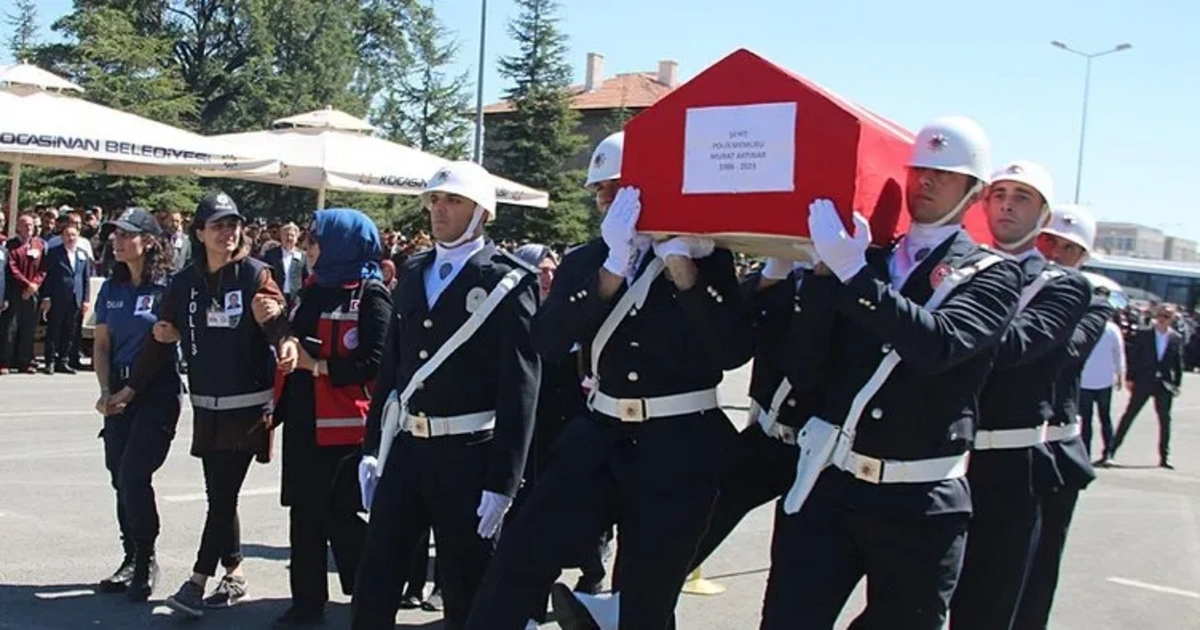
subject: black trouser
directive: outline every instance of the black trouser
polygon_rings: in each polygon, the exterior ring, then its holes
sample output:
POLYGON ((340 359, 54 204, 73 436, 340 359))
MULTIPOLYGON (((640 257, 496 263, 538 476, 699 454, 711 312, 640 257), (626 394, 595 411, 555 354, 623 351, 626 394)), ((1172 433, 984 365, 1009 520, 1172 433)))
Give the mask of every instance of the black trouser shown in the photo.
MULTIPOLYGON (((824 630, 832 628, 851 593, 864 574, 867 578, 867 606, 853 627, 857 629, 941 630, 963 561, 969 514, 957 513, 896 518, 851 509, 835 503, 820 492, 821 479, 797 515, 783 515, 781 501, 778 505, 772 545, 771 569, 766 590, 761 628, 765 630, 824 630)), ((846 473, 830 470, 825 475, 846 473)))
POLYGON ((321 609, 328 600, 328 550, 332 551, 344 594, 351 595, 354 589, 354 580, 361 558, 366 525, 355 511, 337 509, 336 505, 298 505, 290 508, 290 529, 291 561, 289 575, 293 604, 298 608, 309 610, 321 609))
POLYGON ((1161 382, 1156 381, 1148 383, 1135 383, 1128 406, 1121 418, 1113 441, 1110 456, 1114 455, 1123 443, 1134 420, 1149 399, 1153 396, 1155 409, 1159 424, 1159 456, 1161 462, 1166 462, 1169 457, 1170 436, 1171 428, 1171 410, 1174 397, 1161 382))
POLYGON ((1042 526, 1037 549, 1018 612, 1014 626, 1020 630, 1044 630, 1047 625, 1059 577, 1059 573, 1067 535, 1079 494, 1078 489, 1064 487, 1043 498, 1042 526))
POLYGON ((766 435, 756 424, 743 430, 739 437, 747 452, 740 457, 722 477, 717 499, 709 521, 708 528, 698 546, 695 557, 692 562, 692 569, 699 567, 728 536, 749 512, 781 497, 791 486, 795 477, 798 449, 766 435))
POLYGON ((44 343, 44 355, 46 367, 52 370, 56 365, 77 364, 79 359, 79 349, 76 343, 76 330, 80 321, 80 307, 72 302, 57 303, 52 300, 49 314, 44 343))
POLYGON ((18 295, 11 299, 9 307, 4 313, 5 354, 3 363, 6 367, 16 370, 23 370, 32 365, 34 360, 34 337, 39 321, 38 301, 36 296, 23 300, 18 295))
POLYGON ((1111 410, 1112 387, 1100 389, 1081 389, 1079 402, 1082 427, 1082 437, 1086 450, 1090 455, 1093 432, 1092 425, 1093 405, 1098 412, 1103 450, 1101 452, 1106 455, 1110 452, 1114 437, 1111 410))
POLYGON ((240 542, 240 524, 238 516, 238 496, 254 455, 249 453, 222 451, 207 454, 201 457, 205 480, 207 500, 207 514, 196 561, 193 568, 194 573, 212 577, 219 563, 228 570, 239 566, 243 559, 240 542))
MULTIPOLYGON (((117 494, 117 515, 123 543, 126 553, 132 553, 135 545, 152 548, 161 529, 151 477, 161 466, 167 457, 180 414, 181 403, 178 395, 157 393, 148 391, 136 397, 121 414, 106 417, 101 435, 104 441, 106 467, 110 474, 112 485, 117 494)), ((117 383, 116 392, 123 384, 117 383)))
POLYGON ((544 596, 564 565, 590 547, 604 530, 616 521, 619 547, 615 582, 621 590, 620 630, 657 630, 672 624, 674 608, 711 514, 723 468, 723 457, 732 447, 735 431, 723 412, 713 411, 684 417, 655 419, 640 427, 617 427, 599 415, 576 418, 557 442, 548 473, 536 485, 526 505, 500 538, 496 556, 480 590, 467 627, 476 630, 521 630, 532 611, 544 605, 544 596))
POLYGON ((951 603, 950 627, 954 630, 1007 630, 1014 627, 1013 623, 1037 548, 1041 524, 1041 498, 1035 495, 1016 497, 995 497, 982 492, 972 494, 973 514, 970 521, 962 570, 951 603))
POLYGON ((391 630, 415 552, 423 542, 423 529, 431 523, 437 546, 437 570, 441 582, 447 630, 463 628, 473 599, 491 556, 494 542, 482 539, 477 532, 479 518, 476 513, 483 492, 483 482, 491 452, 490 433, 422 439, 402 433, 395 440, 373 500, 364 550, 352 603, 352 626, 357 629, 386 629, 391 630))

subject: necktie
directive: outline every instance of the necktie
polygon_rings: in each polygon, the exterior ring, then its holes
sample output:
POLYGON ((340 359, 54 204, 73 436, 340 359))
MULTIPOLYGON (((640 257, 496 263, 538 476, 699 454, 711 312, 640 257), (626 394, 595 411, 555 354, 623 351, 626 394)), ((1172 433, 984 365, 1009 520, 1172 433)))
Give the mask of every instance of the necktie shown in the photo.
POLYGON ((450 274, 452 270, 452 266, 450 262, 446 262, 441 265, 438 269, 438 276, 440 280, 445 280, 450 274))

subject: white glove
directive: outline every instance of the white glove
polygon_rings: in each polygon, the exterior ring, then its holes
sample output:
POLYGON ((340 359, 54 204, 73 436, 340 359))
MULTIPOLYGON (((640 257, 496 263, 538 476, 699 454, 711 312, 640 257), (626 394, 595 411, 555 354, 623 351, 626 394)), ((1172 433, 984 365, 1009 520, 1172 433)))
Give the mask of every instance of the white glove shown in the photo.
POLYGON ((865 253, 871 240, 869 223, 858 213, 854 213, 855 232, 853 236, 847 233, 832 202, 827 199, 818 199, 810 205, 808 219, 811 239, 819 257, 834 273, 841 281, 846 282, 857 274, 866 264, 865 253))
POLYGON ((481 538, 489 539, 495 536, 499 529, 505 515, 512 503, 512 498, 496 493, 484 490, 481 497, 481 501, 477 510, 477 514, 480 518, 477 533, 481 538))
POLYGON ((654 243, 654 250, 657 257, 665 261, 668 256, 675 255, 691 259, 703 258, 711 255, 715 248, 715 243, 708 238, 690 237, 675 237, 667 240, 654 243))
POLYGON ((781 258, 771 257, 766 262, 761 271, 762 278, 773 280, 783 280, 787 278, 792 270, 793 266, 792 262, 781 258))
POLYGON ((373 500, 373 496, 379 479, 378 470, 378 461, 376 457, 370 456, 364 456, 360 462, 358 469, 358 476, 360 488, 361 501, 364 509, 369 511, 373 500))
POLYGON ((637 250, 635 244, 636 226, 640 213, 640 191, 634 187, 624 187, 619 190, 604 217, 601 226, 602 238, 609 248, 609 255, 603 267, 615 275, 625 277, 630 273, 637 250))

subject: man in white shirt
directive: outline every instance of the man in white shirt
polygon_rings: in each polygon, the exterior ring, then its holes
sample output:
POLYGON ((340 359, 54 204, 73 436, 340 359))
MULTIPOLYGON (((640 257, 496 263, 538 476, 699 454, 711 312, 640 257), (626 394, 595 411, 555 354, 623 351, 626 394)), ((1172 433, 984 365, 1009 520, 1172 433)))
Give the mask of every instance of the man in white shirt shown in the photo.
POLYGON ((1087 451, 1091 454, 1093 407, 1098 408, 1103 454, 1097 466, 1107 466, 1108 462, 1106 455, 1110 450, 1113 440, 1113 428, 1111 416, 1111 403, 1113 387, 1120 391, 1125 378, 1126 363, 1124 340, 1119 326, 1114 321, 1109 321, 1101 338, 1093 349, 1086 362, 1081 376, 1080 409, 1083 442, 1087 451))
POLYGON ((290 304, 303 286, 308 274, 304 252, 298 245, 300 231, 297 225, 293 223, 288 223, 280 228, 281 246, 268 250, 262 257, 263 261, 270 264, 275 281, 281 289, 290 304))

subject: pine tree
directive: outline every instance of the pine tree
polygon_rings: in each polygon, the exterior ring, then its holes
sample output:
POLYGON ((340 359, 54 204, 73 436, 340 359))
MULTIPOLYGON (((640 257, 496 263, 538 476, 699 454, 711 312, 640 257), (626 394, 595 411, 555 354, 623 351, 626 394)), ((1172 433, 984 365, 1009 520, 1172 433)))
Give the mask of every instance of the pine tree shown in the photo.
MULTIPOLYGON (((467 154, 470 126, 469 120, 462 113, 469 108, 466 74, 452 75, 449 70, 457 55, 458 45, 437 18, 432 6, 424 5, 414 9, 409 34, 412 58, 410 64, 379 97, 380 104, 371 117, 383 137, 449 159, 463 159, 467 154)), ((388 198, 383 221, 406 230, 426 227, 427 219, 417 199, 392 196, 388 198)))
POLYGON ((38 31, 37 4, 35 0, 16 0, 14 13, 6 13, 7 22, 11 30, 9 45, 9 50, 13 58, 18 61, 28 60, 38 43, 38 31))
POLYGON ((572 72, 566 60, 566 36, 559 27, 558 4, 555 0, 515 0, 521 14, 509 24, 509 32, 518 44, 519 53, 500 59, 499 73, 514 83, 506 92, 506 99, 515 109, 503 117, 489 135, 485 160, 498 175, 550 192, 551 201, 549 209, 502 209, 493 228, 494 236, 519 240, 537 240, 552 244, 580 242, 588 236, 589 207, 585 204, 584 173, 567 168, 568 161, 585 148, 586 138, 577 131, 579 116, 571 107, 570 83, 572 72))

